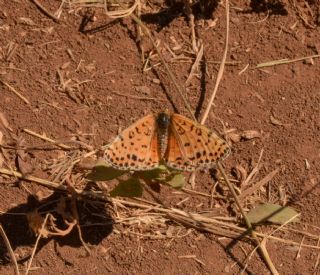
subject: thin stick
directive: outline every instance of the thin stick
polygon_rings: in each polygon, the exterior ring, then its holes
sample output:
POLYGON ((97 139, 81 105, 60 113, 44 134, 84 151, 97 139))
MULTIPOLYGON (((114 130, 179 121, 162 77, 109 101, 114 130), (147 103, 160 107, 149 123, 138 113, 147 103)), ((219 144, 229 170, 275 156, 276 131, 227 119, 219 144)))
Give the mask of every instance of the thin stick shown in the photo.
POLYGON ((67 190, 66 186, 43 179, 39 178, 29 175, 24 176, 20 173, 15 171, 2 168, 0 168, 0 173, 3 174, 17 177, 17 178, 26 180, 30 181, 35 182, 42 185, 46 187, 55 189, 65 191, 67 190))
POLYGON ((125 97, 139 100, 148 100, 159 101, 163 101, 165 100, 161 99, 150 97, 145 97, 130 95, 126 94, 122 94, 115 91, 111 92, 116 95, 125 97))
POLYGON ((4 241, 8 251, 10 255, 10 257, 14 265, 15 269, 15 274, 18 275, 20 274, 16 258, 11 245, 9 240, 1 224, 0 225, 0 233, 4 241))
MULTIPOLYGON (((314 273, 312 274, 316 274, 316 271, 320 261, 320 253, 318 253, 317 259, 315 264, 314 267, 314 273)), ((317 245, 320 246, 320 238, 318 238, 318 240, 317 245)))
POLYGON ((29 0, 34 3, 40 11, 41 11, 47 16, 57 23, 60 23, 60 19, 55 16, 52 14, 42 5, 36 0, 29 0))
POLYGON ((225 46, 221 63, 219 69, 215 85, 214 89, 210 98, 209 103, 202 118, 200 122, 202 124, 204 124, 208 116, 210 111, 217 92, 219 85, 223 75, 224 69, 228 51, 229 35, 229 2, 230 1, 226 0, 226 4, 225 2, 226 8, 226 29, 225 46))
MULTIPOLYGON (((196 58, 192 57, 181 57, 177 56, 179 57, 173 57, 170 61, 170 63, 194 63, 194 61, 192 61, 196 58)), ((239 61, 227 61, 226 60, 225 65, 229 65, 234 66, 241 64, 241 62, 239 61)), ((213 64, 217 64, 217 65, 221 64, 221 61, 214 61, 206 60, 205 63, 213 64)), ((200 61, 200 65, 202 63, 204 63, 204 61, 200 61)))
POLYGON ((56 145, 59 147, 63 148, 64 149, 69 150, 73 148, 71 147, 61 143, 58 143, 54 140, 43 135, 37 134, 39 133, 34 132, 31 130, 25 128, 24 130, 23 128, 23 131, 31 135, 39 138, 43 140, 47 141, 56 145))
MULTIPOLYGON (((226 0, 226 30, 225 45, 222 59, 220 65, 214 89, 210 98, 209 103, 202 118, 200 122, 200 124, 204 124, 208 116, 210 111, 217 92, 224 70, 226 60, 227 56, 229 39, 229 4, 228 0, 226 0)), ((188 180, 192 187, 193 188, 195 188, 195 179, 196 175, 194 171, 190 176, 189 180, 188 180)))
POLYGON ((189 84, 194 75, 196 70, 199 66, 201 60, 203 56, 203 45, 201 42, 201 45, 196 57, 196 59, 193 64, 189 75, 185 83, 186 87, 189 84))
POLYGON ((41 231, 42 233, 47 222, 47 220, 49 216, 49 214, 47 214, 42 225, 40 233, 37 238, 35 245, 35 246, 31 255, 27 268, 25 275, 28 275, 29 271, 31 267, 32 262, 40 239, 42 236, 41 231))
MULTIPOLYGON (((237 195, 224 170, 221 164, 217 162, 217 166, 219 170, 224 178, 230 190, 241 213, 247 226, 248 230, 252 237, 255 241, 262 256, 264 260, 272 274, 278 275, 279 274, 272 262, 266 249, 264 246, 261 246, 260 242, 254 230, 241 205, 237 195)), ((226 0, 227 3, 228 0, 226 0)))
POLYGON ((9 90, 13 92, 15 94, 27 104, 30 105, 30 103, 27 98, 22 95, 17 91, 16 90, 16 89, 7 83, 1 80, 0 81, 3 85, 4 85, 9 88, 9 90))
POLYGON ((261 180, 260 181, 256 183, 252 186, 247 189, 239 195, 239 200, 244 199, 253 193, 258 190, 264 185, 270 181, 280 170, 279 167, 271 172, 261 180))
POLYGON ((0 66, 1 69, 6 69, 17 70, 22 72, 26 72, 26 70, 14 67, 6 66, 0 66))
POLYGON ((272 66, 286 64, 301 61, 310 59, 315 58, 319 58, 320 56, 320 54, 316 54, 318 55, 313 55, 305 57, 297 58, 289 60, 290 59, 283 59, 271 61, 263 63, 258 64, 256 67, 257 68, 269 67, 272 66))
POLYGON ((164 59, 161 53, 153 39, 151 34, 149 30, 139 18, 133 14, 130 14, 134 21, 141 26, 141 28, 149 38, 158 55, 168 74, 171 81, 174 85, 176 89, 176 90, 183 100, 186 107, 188 111, 194 120, 195 120, 195 117, 191 108, 184 94, 182 93, 181 89, 176 80, 168 65, 164 59))
POLYGON ((259 171, 260 167, 260 163, 264 152, 263 148, 260 152, 259 158, 256 165, 255 166, 247 177, 243 182, 241 185, 245 186, 249 185, 248 184, 259 171))

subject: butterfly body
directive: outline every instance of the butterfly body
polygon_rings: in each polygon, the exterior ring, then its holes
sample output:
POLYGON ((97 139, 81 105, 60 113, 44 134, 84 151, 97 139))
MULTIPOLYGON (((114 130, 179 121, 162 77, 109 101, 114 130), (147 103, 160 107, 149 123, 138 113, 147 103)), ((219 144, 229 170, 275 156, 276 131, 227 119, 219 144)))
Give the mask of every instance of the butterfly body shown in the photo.
POLYGON ((170 117, 167 113, 163 112, 162 112, 160 113, 159 113, 156 119, 157 123, 158 131, 157 130, 158 138, 158 145, 159 153, 162 159, 164 157, 168 144, 168 134, 170 123, 170 117))
POLYGON ((211 167, 217 162, 225 158, 229 154, 230 149, 226 142, 215 134, 205 127, 179 114, 170 114, 162 112, 157 115, 151 114, 144 117, 134 123, 117 136, 114 141, 109 144, 105 152, 105 159, 112 167, 122 170, 150 170, 158 167, 161 162, 167 166, 174 169, 188 171, 193 171, 198 168, 207 168, 211 167))

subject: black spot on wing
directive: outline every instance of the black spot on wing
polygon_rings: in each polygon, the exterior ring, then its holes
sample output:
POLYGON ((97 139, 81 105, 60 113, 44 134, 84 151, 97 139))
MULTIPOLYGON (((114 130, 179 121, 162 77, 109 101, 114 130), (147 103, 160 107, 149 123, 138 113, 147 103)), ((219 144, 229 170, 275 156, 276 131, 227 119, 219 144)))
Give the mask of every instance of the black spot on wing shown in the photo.
POLYGON ((137 160, 137 156, 134 154, 132 154, 131 157, 132 160, 136 161, 137 160))
POLYGON ((195 133, 199 136, 203 135, 202 134, 202 130, 200 128, 196 128, 195 133))
POLYGON ((137 127, 135 127, 136 132, 137 134, 141 134, 140 129, 137 127))

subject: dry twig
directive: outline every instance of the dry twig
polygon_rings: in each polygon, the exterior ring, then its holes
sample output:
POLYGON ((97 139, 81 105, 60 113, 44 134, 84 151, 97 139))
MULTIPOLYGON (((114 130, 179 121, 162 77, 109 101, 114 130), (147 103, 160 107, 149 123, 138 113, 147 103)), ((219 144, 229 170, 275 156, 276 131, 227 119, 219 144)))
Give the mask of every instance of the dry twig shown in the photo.
POLYGON ((4 85, 11 91, 15 94, 27 104, 29 105, 30 103, 28 99, 22 95, 13 87, 7 83, 1 80, 0 81, 3 85, 4 85))
POLYGON ((36 5, 39 10, 43 12, 43 13, 54 21, 54 22, 59 23, 60 23, 60 19, 55 16, 48 11, 43 5, 38 2, 38 0, 29 0, 32 2, 36 5))
POLYGON ((0 225, 0 233, 3 239, 11 258, 13 265, 14 263, 15 273, 17 275, 19 275, 19 269, 17 261, 11 245, 9 240, 1 224, 0 225))
POLYGON ((49 142, 54 144, 63 149, 68 150, 72 149, 72 148, 64 144, 60 143, 58 143, 54 140, 45 136, 46 135, 41 135, 31 130, 25 128, 24 130, 23 128, 23 131, 33 136, 37 137, 41 139, 49 142))
POLYGON ((309 60, 315 58, 319 58, 320 56, 320 54, 316 54, 318 55, 313 55, 299 58, 291 59, 291 60, 286 58, 284 59, 269 61, 270 62, 259 63, 256 67, 256 68, 260 68, 274 66, 278 65, 287 64, 300 61, 309 60))
POLYGON ((25 274, 28 275, 29 271, 30 270, 33 259, 36 252, 36 250, 38 246, 38 244, 42 236, 41 232, 44 232, 44 229, 48 219, 49 215, 50 214, 47 214, 42 224, 41 230, 38 236, 32 253, 28 264, 27 269, 25 274))

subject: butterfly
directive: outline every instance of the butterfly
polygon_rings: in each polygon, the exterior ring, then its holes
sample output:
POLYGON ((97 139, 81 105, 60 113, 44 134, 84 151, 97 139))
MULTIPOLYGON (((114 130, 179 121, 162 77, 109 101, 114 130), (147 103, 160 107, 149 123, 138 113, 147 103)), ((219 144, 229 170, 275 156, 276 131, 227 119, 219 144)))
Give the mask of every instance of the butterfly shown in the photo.
POLYGON ((210 168, 217 162, 225 158, 230 153, 230 148, 226 142, 204 126, 186 117, 176 113, 170 114, 166 112, 160 112, 158 115, 150 114, 140 119, 124 130, 107 146, 104 154, 104 158, 109 165, 116 169, 137 171, 146 170, 152 170, 162 164, 168 167, 176 170, 193 171, 199 168, 210 168))

